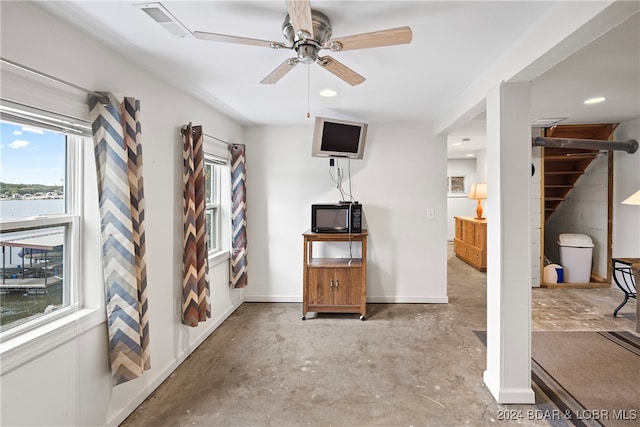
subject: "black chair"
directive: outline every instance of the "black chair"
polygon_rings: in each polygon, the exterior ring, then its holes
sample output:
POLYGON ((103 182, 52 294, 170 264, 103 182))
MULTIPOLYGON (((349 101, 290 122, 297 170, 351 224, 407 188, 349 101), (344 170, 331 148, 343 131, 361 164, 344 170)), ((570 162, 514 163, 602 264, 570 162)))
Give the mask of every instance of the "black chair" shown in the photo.
POLYGON ((613 260, 613 277, 616 284, 624 293, 624 301, 613 311, 613 316, 616 317, 619 310, 628 302, 629 298, 637 299, 636 282, 634 279, 634 273, 637 279, 640 275, 640 264, 631 264, 623 262, 619 260, 613 260))

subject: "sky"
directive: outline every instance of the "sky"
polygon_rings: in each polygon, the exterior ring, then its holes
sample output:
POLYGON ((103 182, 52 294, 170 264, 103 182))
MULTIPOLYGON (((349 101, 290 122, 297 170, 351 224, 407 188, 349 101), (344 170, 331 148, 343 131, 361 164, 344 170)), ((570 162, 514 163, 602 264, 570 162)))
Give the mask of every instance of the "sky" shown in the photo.
POLYGON ((6 183, 21 184, 63 185, 65 176, 66 139, 64 135, 23 125, 16 125, 0 121, 0 181, 6 183))

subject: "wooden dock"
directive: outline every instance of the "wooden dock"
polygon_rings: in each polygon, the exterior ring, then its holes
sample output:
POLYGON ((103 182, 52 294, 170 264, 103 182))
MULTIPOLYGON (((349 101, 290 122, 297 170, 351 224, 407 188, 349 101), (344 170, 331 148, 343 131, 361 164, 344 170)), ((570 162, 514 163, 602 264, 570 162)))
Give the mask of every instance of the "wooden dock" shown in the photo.
POLYGON ((23 279, 15 278, 10 278, 4 279, 4 283, 0 284, 0 295, 5 295, 11 293, 27 293, 31 295, 42 295, 47 293, 48 289, 53 287, 58 286, 62 283, 62 278, 57 276, 51 276, 46 278, 46 285, 44 278, 27 278, 23 279))

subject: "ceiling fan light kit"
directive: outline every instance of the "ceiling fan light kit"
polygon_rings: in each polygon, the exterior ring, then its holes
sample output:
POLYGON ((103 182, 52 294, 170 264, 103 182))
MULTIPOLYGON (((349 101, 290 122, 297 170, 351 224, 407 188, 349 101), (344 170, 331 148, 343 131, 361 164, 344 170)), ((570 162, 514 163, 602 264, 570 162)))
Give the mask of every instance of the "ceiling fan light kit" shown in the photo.
POLYGON ((350 85, 354 86, 364 82, 365 78, 332 57, 319 55, 319 50, 326 49, 334 52, 411 43, 412 33, 409 27, 401 27, 373 32, 354 35, 331 40, 332 28, 329 18, 324 14, 311 8, 309 1, 297 0, 286 0, 287 14, 282 25, 282 32, 288 44, 270 41, 197 31, 193 33, 194 37, 204 40, 268 47, 276 50, 284 48, 296 51, 296 57, 288 58, 259 83, 266 84, 273 84, 277 82, 300 62, 306 64, 316 63, 350 85))

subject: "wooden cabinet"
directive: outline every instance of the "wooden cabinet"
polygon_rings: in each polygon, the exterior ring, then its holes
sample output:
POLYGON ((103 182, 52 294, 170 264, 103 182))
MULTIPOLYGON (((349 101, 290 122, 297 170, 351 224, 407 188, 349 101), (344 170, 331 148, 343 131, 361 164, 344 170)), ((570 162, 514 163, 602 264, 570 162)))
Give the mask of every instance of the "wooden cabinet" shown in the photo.
POLYGON ((363 233, 313 233, 308 231, 303 234, 304 240, 303 275, 303 313, 302 320, 306 319, 307 311, 318 312, 359 313, 362 320, 366 319, 366 247, 367 231, 363 229, 363 233), (362 254, 360 258, 313 258, 313 242, 343 242, 360 244, 362 254))
POLYGON ((486 271, 487 266, 486 261, 486 219, 476 219, 473 217, 455 217, 455 227, 454 250, 456 256, 481 271, 486 271))

